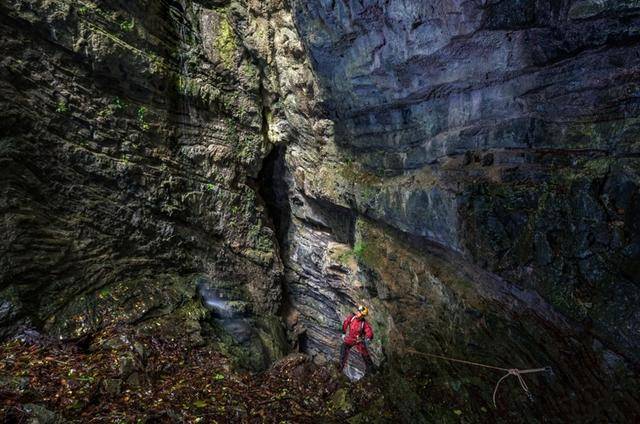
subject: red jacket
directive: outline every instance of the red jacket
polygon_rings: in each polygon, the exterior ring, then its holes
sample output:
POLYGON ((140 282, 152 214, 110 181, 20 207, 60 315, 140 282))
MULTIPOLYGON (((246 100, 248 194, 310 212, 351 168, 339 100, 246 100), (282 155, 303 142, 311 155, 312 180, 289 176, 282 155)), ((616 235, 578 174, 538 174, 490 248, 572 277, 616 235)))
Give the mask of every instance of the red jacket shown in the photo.
POLYGON ((373 337, 373 331, 371 325, 367 321, 363 319, 359 320, 352 314, 348 315, 342 324, 343 331, 346 335, 344 340, 345 344, 349 345, 353 345, 357 343, 359 338, 364 339, 365 338, 371 340, 373 337))

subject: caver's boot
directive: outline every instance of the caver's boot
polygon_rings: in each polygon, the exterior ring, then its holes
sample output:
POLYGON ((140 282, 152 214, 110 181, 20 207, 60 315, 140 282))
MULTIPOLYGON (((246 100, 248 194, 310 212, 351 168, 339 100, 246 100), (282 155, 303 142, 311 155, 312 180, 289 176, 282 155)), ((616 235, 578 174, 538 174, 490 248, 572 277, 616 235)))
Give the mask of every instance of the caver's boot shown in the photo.
POLYGON ((377 368, 369 355, 363 355, 363 359, 365 364, 366 370, 366 374, 372 374, 376 372, 377 372, 377 368))
POLYGON ((342 371, 347 363, 348 355, 350 347, 349 347, 344 343, 342 343, 340 349, 340 359, 338 367, 340 371, 342 371))

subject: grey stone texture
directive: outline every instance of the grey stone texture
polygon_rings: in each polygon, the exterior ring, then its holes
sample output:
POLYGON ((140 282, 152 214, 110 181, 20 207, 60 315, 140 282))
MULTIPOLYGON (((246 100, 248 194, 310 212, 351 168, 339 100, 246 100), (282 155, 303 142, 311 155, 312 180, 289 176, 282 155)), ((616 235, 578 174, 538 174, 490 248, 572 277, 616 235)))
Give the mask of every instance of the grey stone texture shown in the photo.
POLYGON ((383 366, 387 395, 412 422, 633 422, 640 417, 638 369, 640 357, 640 5, 637 1, 569 0, 293 0, 92 2, 88 1, 9 0, 0 3, 0 162, 0 206, 5 237, 0 242, 0 337, 30 326, 63 337, 77 337, 109 323, 126 322, 146 330, 175 333, 201 344, 208 337, 220 338, 232 352, 258 367, 286 351, 281 322, 286 322, 290 344, 323 363, 337 359, 340 321, 358 302, 369 304, 376 337, 370 348, 375 361, 383 366), (536 399, 530 403, 512 377, 500 387, 497 410, 491 407, 492 388, 501 374, 413 355, 410 349, 508 367, 551 366, 554 372, 525 377, 536 399), (195 286, 202 281, 228 294, 235 315, 226 318, 204 308, 195 286))

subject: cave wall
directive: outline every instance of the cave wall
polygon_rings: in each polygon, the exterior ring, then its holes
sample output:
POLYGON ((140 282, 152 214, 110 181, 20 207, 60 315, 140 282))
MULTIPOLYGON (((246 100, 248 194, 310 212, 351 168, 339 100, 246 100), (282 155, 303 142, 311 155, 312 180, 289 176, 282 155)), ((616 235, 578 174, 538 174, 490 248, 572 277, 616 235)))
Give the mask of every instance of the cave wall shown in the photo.
POLYGON ((456 420, 456 410, 470 421, 582 420, 625 421, 639 415, 638 397, 632 393, 638 382, 638 336, 640 164, 638 160, 639 6, 636 2, 551 1, 371 1, 291 1, 294 18, 322 99, 323 117, 288 144, 282 158, 284 182, 277 197, 287 214, 281 242, 291 311, 289 323, 318 363, 337 358, 340 321, 358 302, 370 303, 377 340, 371 345, 375 360, 388 365, 389 394, 406 407, 407 421, 456 420), (555 373, 528 378, 538 398, 530 404, 515 385, 507 387, 498 410, 486 411, 497 375, 407 354, 410 349, 517 367, 551 365, 555 373))
POLYGON ((122 322, 201 340, 206 312, 196 296, 196 285, 232 293, 253 329, 248 356, 264 355, 263 365, 287 349, 279 320, 284 317, 292 343, 321 363, 336 359, 341 319, 360 301, 369 304, 376 338, 371 347, 375 361, 383 366, 387 394, 411 422, 505 422, 628 421, 638 416, 638 354, 640 255, 640 166, 638 162, 639 6, 635 1, 298 1, 85 1, 11 0, 0 4, 1 42, 0 198, 5 236, 0 244, 0 330, 5 337, 28 325, 61 337, 79 337, 105 325, 122 322), (414 356, 409 349, 464 358, 506 367, 553 366, 554 373, 526 377, 536 400, 530 403, 513 380, 502 384, 496 409, 489 407, 497 373, 414 356))
POLYGON ((0 326, 3 337, 30 326, 62 338, 80 337, 108 324, 128 323, 201 341, 200 319, 206 314, 195 294, 197 281, 233 289, 238 298, 249 303, 249 317, 271 360, 285 352, 280 317, 282 264, 276 247, 273 230, 254 182, 279 130, 270 128, 275 119, 272 76, 265 74, 266 58, 255 53, 258 48, 270 53, 270 38, 265 24, 255 43, 244 39, 243 30, 249 31, 247 8, 225 2, 157 1, 19 1, 1 2, 2 41, 0 144, 1 171, 0 186, 3 237, 0 247, 0 326))

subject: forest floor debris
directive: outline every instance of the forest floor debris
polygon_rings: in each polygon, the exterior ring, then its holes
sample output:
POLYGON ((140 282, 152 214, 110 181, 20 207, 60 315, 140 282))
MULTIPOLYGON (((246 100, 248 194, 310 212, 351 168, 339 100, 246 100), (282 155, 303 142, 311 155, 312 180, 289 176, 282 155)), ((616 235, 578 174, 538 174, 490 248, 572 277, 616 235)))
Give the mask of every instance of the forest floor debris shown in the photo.
POLYGON ((258 373, 234 369, 230 360, 210 345, 195 347, 174 339, 138 334, 126 327, 113 327, 81 339, 65 342, 42 337, 10 341, 0 344, 0 422, 27 423, 38 417, 38 422, 141 423, 205 422, 210 423, 244 422, 248 423, 385 422, 392 419, 391 414, 385 416, 369 411, 376 404, 376 410, 389 410, 383 395, 371 376, 357 383, 350 383, 333 368, 316 366, 303 354, 292 354, 277 362, 268 370, 258 373))

